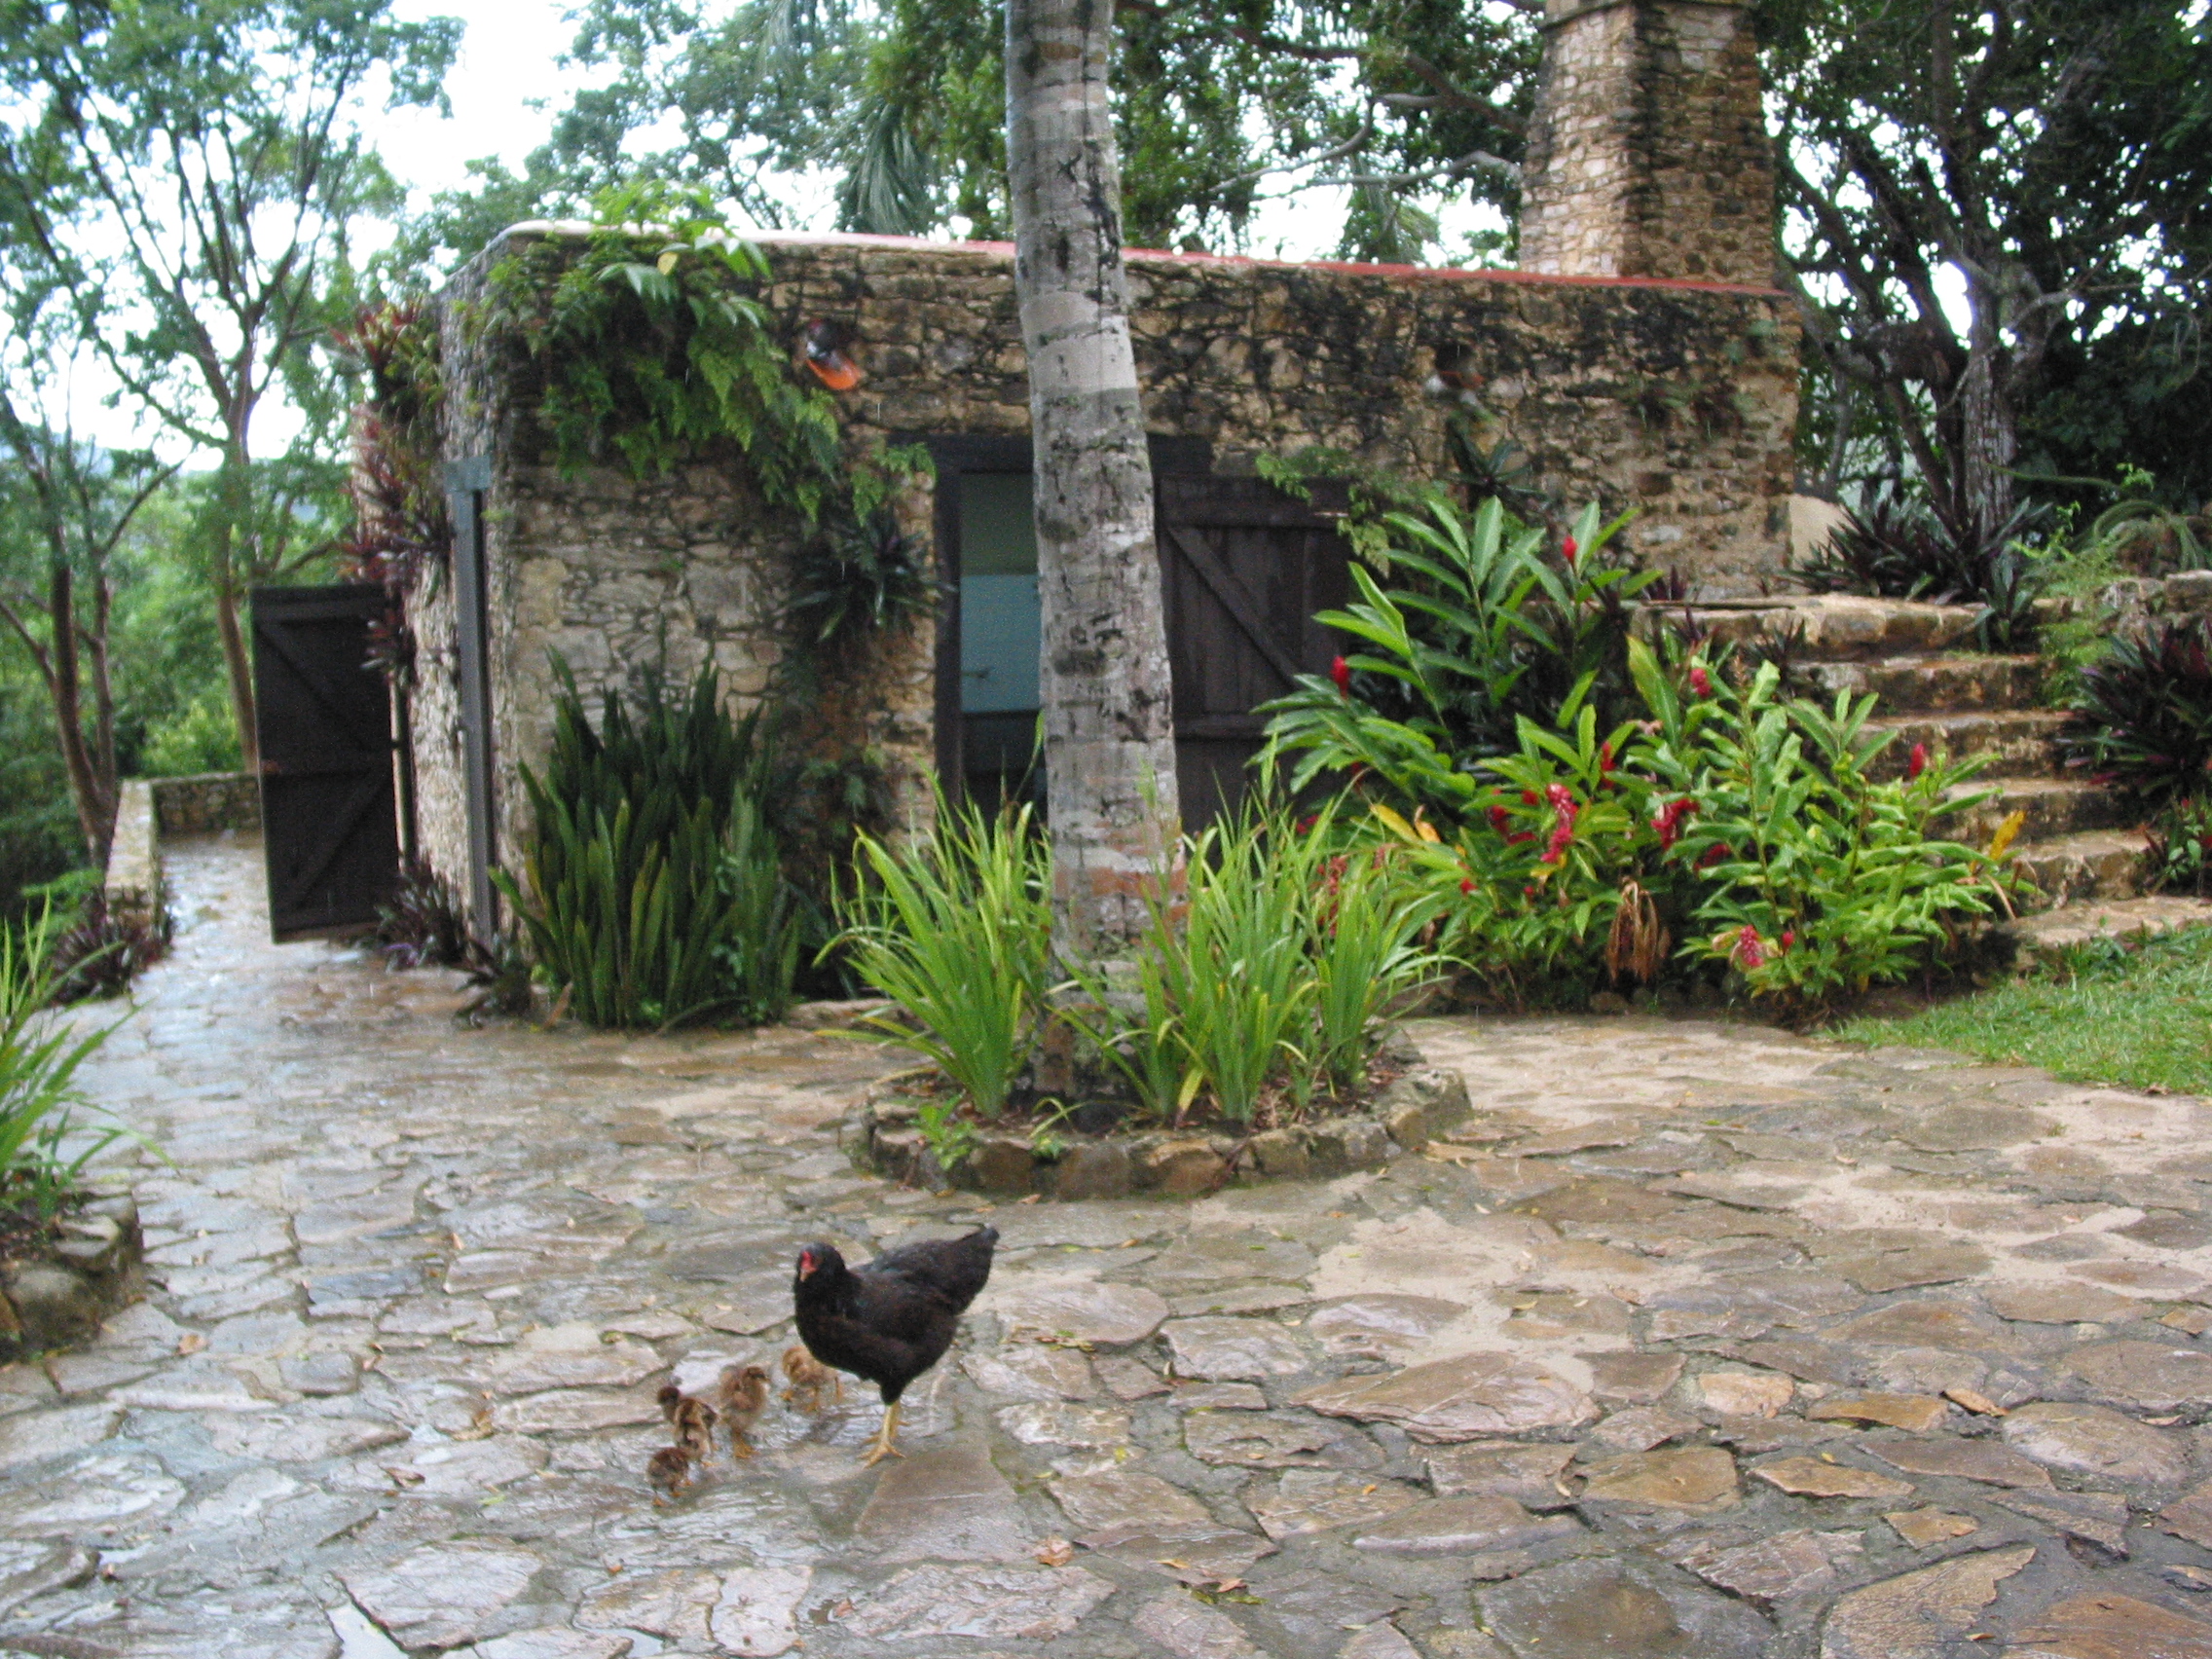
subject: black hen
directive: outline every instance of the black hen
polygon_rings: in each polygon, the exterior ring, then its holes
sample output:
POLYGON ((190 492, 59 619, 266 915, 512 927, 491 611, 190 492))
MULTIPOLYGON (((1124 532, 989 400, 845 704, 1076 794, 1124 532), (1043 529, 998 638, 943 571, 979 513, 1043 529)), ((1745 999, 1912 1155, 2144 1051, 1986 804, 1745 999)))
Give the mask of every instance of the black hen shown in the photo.
POLYGON ((848 1267, 838 1250, 829 1243, 811 1243, 799 1253, 793 1286, 797 1330, 808 1350, 823 1363, 877 1383, 886 1408, 882 1430, 865 1460, 868 1465, 899 1453, 895 1443, 902 1392, 944 1354, 952 1340, 959 1316, 987 1283, 998 1232, 988 1227, 962 1238, 928 1240, 890 1250, 857 1270, 848 1267))

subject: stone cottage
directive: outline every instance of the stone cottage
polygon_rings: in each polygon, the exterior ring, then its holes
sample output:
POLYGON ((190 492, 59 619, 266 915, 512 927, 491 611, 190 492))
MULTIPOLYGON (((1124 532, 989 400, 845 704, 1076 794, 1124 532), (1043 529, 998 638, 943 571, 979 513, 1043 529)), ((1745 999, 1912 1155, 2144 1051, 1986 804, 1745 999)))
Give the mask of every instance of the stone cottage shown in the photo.
MULTIPOLYGON (((1773 187, 1748 13, 1739 0, 1548 0, 1545 69, 1530 149, 1522 271, 1441 270, 1130 252, 1134 339, 1154 450, 1186 815, 1199 818, 1235 794, 1260 731, 1252 711, 1336 648, 1309 618, 1347 590, 1327 491, 1302 501, 1259 480, 1259 460, 1324 446, 1410 476, 1443 470, 1451 417, 1523 447, 1553 498, 1637 512, 1627 545, 1708 595, 1752 592, 1779 566, 1787 540, 1798 368, 1795 313, 1773 283, 1773 187)), ((610 469, 563 475, 534 426, 529 377, 469 320, 498 246, 515 239, 576 237, 580 226, 518 225, 458 275, 443 296, 447 470, 457 534, 452 580, 429 587, 413 608, 420 672, 411 735, 418 842, 434 867, 461 882, 482 924, 490 919, 489 869, 509 855, 524 798, 517 767, 545 752, 556 651, 589 689, 653 662, 682 677, 711 658, 736 699, 758 700, 790 667, 783 612, 798 528, 764 510, 733 457, 646 484, 610 469)), ((953 790, 1002 788, 1027 764, 1037 700, 1035 552, 1028 515, 1028 402, 1009 246, 854 236, 762 236, 773 277, 762 297, 793 342, 818 320, 841 329, 861 377, 837 401, 848 439, 925 444, 937 475, 897 504, 902 524, 932 550, 947 595, 934 618, 883 640, 865 661, 798 688, 805 741, 825 753, 871 753, 903 802, 923 803, 933 777, 953 790)))

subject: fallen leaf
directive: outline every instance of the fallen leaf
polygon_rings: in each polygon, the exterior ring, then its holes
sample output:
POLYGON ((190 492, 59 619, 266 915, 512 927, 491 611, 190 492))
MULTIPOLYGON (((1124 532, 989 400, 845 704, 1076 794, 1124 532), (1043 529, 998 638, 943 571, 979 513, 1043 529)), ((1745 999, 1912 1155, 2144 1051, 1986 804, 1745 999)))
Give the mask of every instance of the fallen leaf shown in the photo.
POLYGON ((413 1487, 423 1484, 426 1477, 421 1470, 403 1466, 387 1466, 386 1473, 397 1485, 403 1487, 413 1487))
POLYGON ((1944 1396, 1968 1411, 1980 1415, 1998 1417, 2009 1415, 2007 1410, 1973 1389, 1962 1386, 1943 1389, 1944 1396))
POLYGON ((1043 1565, 1053 1567, 1065 1567, 1073 1561, 1075 1552, 1073 1544, 1065 1538, 1054 1536, 1045 1540, 1035 1548, 1035 1559, 1043 1565))
POLYGON ((205 1335, 198 1332, 187 1332, 179 1338, 175 1350, 179 1356, 186 1356, 199 1352, 207 1346, 208 1339, 205 1335))

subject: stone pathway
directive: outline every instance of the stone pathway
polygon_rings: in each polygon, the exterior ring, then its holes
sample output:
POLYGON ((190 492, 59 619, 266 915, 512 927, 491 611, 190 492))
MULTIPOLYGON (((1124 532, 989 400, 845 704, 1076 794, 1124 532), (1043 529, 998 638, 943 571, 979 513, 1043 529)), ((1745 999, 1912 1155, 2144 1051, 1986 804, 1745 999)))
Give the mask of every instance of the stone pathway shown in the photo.
POLYGON ((1872 1056, 1751 1026, 1597 1018, 1425 1022, 1415 1034, 1432 1061, 1465 1071, 1478 1113, 1459 1138, 1376 1174, 1178 1200, 999 1206, 1000 1267, 953 1355, 909 1395, 908 1461, 859 1469, 879 1408, 866 1389, 817 1418, 775 1406, 755 1434, 761 1454, 656 1508, 643 1471, 662 1433, 653 1390, 786 1346, 790 1260, 810 1237, 861 1248, 978 1217, 983 1206, 854 1177, 833 1141, 842 1103, 890 1057, 807 1032, 655 1041, 456 1025, 450 977, 394 974, 332 946, 263 944, 251 845, 216 840, 171 850, 179 942, 92 1081, 177 1161, 136 1170, 157 1288, 86 1350, 0 1373, 0 1654, 386 1659, 399 1651, 510 1659, 694 1655, 1440 1659, 2212 1659, 2212 1304, 2207 1108, 1897 1050, 1872 1056))

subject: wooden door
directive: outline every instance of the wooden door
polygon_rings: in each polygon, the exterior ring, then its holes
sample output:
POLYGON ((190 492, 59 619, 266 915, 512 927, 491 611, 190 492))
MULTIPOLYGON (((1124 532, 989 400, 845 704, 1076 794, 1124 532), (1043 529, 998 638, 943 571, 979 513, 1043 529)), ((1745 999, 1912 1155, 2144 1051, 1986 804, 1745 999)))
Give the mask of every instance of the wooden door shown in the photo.
POLYGON ((262 771, 260 786, 272 935, 279 940, 371 925, 397 886, 399 856, 390 704, 386 678, 368 662, 371 624, 385 615, 388 597, 380 585, 362 584, 319 587, 261 587, 251 593, 251 620, 262 771))
POLYGON ((1348 549, 1328 514, 1257 479, 1164 476, 1158 479, 1158 533, 1173 685, 1178 779, 1184 824, 1193 830, 1236 808, 1251 784, 1251 763, 1264 743, 1266 719, 1256 708, 1290 691, 1299 673, 1326 674, 1344 644, 1313 620, 1317 611, 1342 606, 1349 596, 1348 549))

